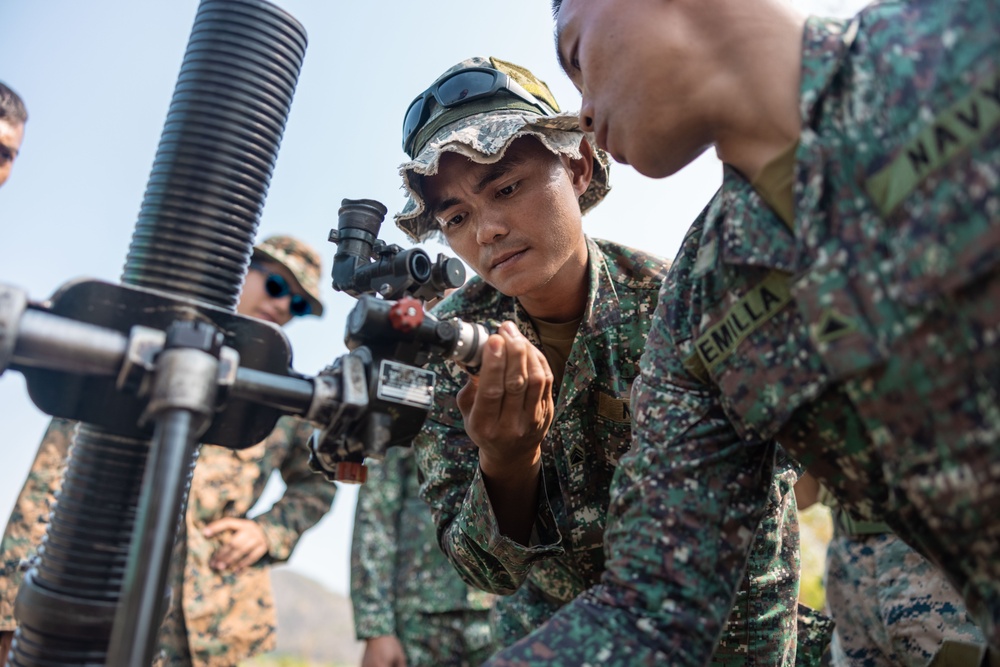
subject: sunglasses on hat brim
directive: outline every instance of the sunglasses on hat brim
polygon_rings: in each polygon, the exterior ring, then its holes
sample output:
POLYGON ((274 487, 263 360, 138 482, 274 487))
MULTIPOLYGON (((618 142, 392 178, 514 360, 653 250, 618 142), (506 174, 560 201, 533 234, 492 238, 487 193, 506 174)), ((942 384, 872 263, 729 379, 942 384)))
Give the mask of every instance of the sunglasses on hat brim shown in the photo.
POLYGON ((555 110, 548 104, 534 96, 504 72, 486 67, 474 67, 456 71, 438 80, 411 102, 404 117, 403 130, 403 150, 413 158, 413 140, 428 119, 430 111, 429 99, 433 98, 443 108, 453 108, 480 99, 491 97, 502 91, 506 91, 535 107, 542 113, 548 115, 554 114, 555 110))

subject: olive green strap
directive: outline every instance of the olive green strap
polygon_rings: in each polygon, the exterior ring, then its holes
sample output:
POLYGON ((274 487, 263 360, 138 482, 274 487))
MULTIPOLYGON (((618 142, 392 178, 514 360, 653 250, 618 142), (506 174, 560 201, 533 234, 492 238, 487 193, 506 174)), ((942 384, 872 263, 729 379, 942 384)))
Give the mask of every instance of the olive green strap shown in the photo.
POLYGON ((989 667, 1000 667, 1000 660, 996 654, 988 654, 986 646, 961 642, 953 640, 944 640, 941 646, 927 667, 970 667, 974 666, 989 667))
POLYGON ((833 518, 841 530, 845 535, 854 536, 880 534, 892 532, 891 528, 884 522, 859 520, 854 518, 846 511, 839 507, 833 510, 833 518))

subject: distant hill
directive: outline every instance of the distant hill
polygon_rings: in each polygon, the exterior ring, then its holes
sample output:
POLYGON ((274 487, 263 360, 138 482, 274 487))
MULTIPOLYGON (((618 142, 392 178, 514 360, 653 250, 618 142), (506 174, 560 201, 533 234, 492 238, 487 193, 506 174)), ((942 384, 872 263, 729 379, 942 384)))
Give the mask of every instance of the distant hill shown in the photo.
POLYGON ((347 597, 330 591, 317 581, 286 568, 276 567, 271 570, 278 620, 277 647, 274 655, 300 658, 304 664, 359 666, 364 645, 355 640, 351 603, 347 597))

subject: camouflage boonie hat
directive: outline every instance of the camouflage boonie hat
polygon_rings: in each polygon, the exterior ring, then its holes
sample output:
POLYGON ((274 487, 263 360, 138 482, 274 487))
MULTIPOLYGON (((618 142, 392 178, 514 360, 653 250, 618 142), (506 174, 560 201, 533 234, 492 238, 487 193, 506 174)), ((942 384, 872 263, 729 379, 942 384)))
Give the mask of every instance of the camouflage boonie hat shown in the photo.
POLYGON ((254 246, 252 260, 260 260, 277 262, 288 269, 312 306, 312 315, 322 315, 324 309, 320 297, 319 281, 322 270, 321 258, 316 251, 308 245, 294 237, 283 235, 273 235, 254 246))
MULTIPOLYGON (((581 157, 580 145, 585 136, 576 113, 560 113, 544 115, 512 97, 498 95, 450 109, 436 108, 425 123, 430 127, 438 117, 445 121, 426 143, 415 158, 402 164, 399 169, 408 198, 403 210, 395 216, 396 225, 414 241, 421 242, 440 232, 439 224, 427 213, 421 190, 421 177, 437 174, 440 157, 446 152, 455 152, 481 164, 493 163, 502 159, 508 146, 516 139, 525 136, 533 136, 553 153, 576 159, 581 157), (447 122, 454 115, 455 121, 447 122)), ((439 79, 455 71, 472 67, 488 67, 504 72, 531 93, 558 111, 555 101, 545 83, 523 68, 495 58, 474 57, 463 61, 442 74, 439 79)), ((610 189, 609 174, 610 162, 605 152, 597 148, 591 135, 588 139, 594 151, 594 173, 589 187, 579 198, 581 210, 584 214, 602 200, 610 189)))

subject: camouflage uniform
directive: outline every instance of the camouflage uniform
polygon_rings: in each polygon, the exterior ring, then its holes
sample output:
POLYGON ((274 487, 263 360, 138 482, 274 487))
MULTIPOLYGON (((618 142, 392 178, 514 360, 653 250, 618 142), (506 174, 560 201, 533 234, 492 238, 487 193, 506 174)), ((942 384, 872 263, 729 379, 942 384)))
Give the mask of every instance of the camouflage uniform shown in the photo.
MULTIPOLYGON (((543 490, 531 545, 523 546, 500 534, 479 470, 477 450, 464 431, 455 396, 465 381, 465 373, 453 366, 438 367, 437 402, 415 443, 420 467, 427 478, 421 491, 433 508, 443 549, 467 581, 483 589, 503 594, 496 607, 498 643, 506 646, 545 622, 554 612, 599 582, 606 566, 603 544, 610 484, 618 462, 631 445, 629 396, 667 263, 662 259, 605 241, 588 240, 590 285, 587 306, 559 388, 554 421, 542 445, 543 490)), ((797 520, 791 489, 798 471, 784 459, 777 474, 767 477, 769 499, 764 530, 759 532, 738 599, 728 601, 733 613, 728 631, 718 645, 714 664, 790 665, 795 654, 796 599, 798 588, 798 545, 797 520)), ((515 321, 525 336, 537 345, 541 344, 527 315, 514 298, 504 296, 476 277, 435 310, 440 317, 456 315, 471 321, 515 321)), ((588 650, 587 660, 633 665, 636 655, 625 650, 617 655, 588 650)), ((704 478, 692 477, 688 483, 694 491, 704 478)))
POLYGON ((352 545, 351 594, 357 638, 361 640, 392 634, 401 640, 409 667, 479 665, 493 653, 489 616, 494 596, 471 587, 462 581, 439 548, 429 507, 419 497, 419 476, 412 449, 395 447, 389 450, 382 463, 370 465, 367 481, 359 490, 352 545))
POLYGON ((202 445, 192 481, 184 530, 175 546, 170 575, 173 597, 159 637, 161 665, 230 666, 251 655, 274 648, 275 618, 268 565, 288 559, 302 534, 320 520, 330 507, 337 487, 309 469, 307 440, 315 428, 310 423, 291 417, 283 417, 266 440, 242 451, 211 445, 202 445), (272 472, 278 469, 287 487, 281 498, 266 512, 255 517, 266 537, 269 551, 260 561, 236 574, 215 572, 208 564, 225 539, 223 534, 207 539, 201 532, 208 524, 224 517, 244 517, 260 496, 272 472))
POLYGON ((844 514, 835 508, 834 534, 827 551, 825 583, 827 604, 836 627, 831 645, 831 664, 837 667, 852 665, 860 667, 925 667, 946 640, 983 645, 982 633, 969 617, 962 597, 947 581, 942 572, 881 524, 860 525, 850 520, 836 520, 844 514))
POLYGON ((594 655, 642 654, 631 664, 703 665, 722 629, 765 512, 779 441, 859 519, 884 518, 899 535, 944 569, 995 646, 1000 645, 1000 400, 998 256, 1000 72, 997 68, 1000 12, 998 1, 914 2, 873 4, 852 21, 809 19, 804 29, 801 109, 803 125, 796 157, 794 230, 784 224, 737 171, 725 168, 723 187, 689 231, 665 285, 633 395, 636 444, 619 465, 609 510, 608 569, 600 585, 557 614, 539 634, 505 652, 494 664, 539 662, 542 655, 558 656, 544 664, 581 664, 594 655))

